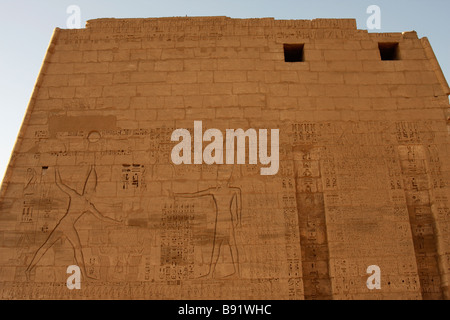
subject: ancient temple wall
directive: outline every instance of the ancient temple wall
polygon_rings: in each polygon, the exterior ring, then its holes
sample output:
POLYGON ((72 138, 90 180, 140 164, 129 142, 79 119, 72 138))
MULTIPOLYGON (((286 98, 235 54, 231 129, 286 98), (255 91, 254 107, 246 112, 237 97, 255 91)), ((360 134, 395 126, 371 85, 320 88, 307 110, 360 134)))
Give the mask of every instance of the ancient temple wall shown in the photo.
POLYGON ((447 85, 427 39, 419 39, 415 32, 379 34, 358 30, 354 20, 319 19, 315 20, 233 19, 222 17, 195 18, 107 19, 90 20, 84 30, 55 30, 2 186, 0 206, 0 298, 7 298, 270 299, 439 299, 449 298, 449 239, 450 156, 447 85), (203 131, 210 129, 280 129, 280 168, 276 175, 261 176, 259 169, 265 165, 173 164, 171 157, 173 130, 184 128, 194 134, 194 121, 202 121, 203 131), (68 265, 80 265, 83 275, 82 290, 67 290, 68 265), (284 44, 303 44, 303 62, 285 62, 284 44), (381 290, 367 289, 367 268, 373 264, 381 268, 381 290), (378 43, 398 43, 398 60, 381 61, 378 43))

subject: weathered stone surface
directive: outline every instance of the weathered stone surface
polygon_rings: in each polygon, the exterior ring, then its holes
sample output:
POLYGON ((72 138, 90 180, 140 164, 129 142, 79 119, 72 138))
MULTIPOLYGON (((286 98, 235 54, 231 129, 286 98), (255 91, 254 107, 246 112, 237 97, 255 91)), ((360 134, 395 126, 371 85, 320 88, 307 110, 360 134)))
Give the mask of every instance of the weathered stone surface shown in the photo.
POLYGON ((193 18, 103 19, 89 21, 85 30, 55 30, 2 186, 0 205, 0 299, 98 299, 102 298, 169 299, 448 299, 450 270, 450 136, 448 86, 427 39, 418 39, 415 32, 376 34, 356 29, 355 20, 319 19, 315 20, 233 19, 222 17, 193 18), (173 164, 170 155, 175 143, 170 140, 173 130, 183 128, 193 131, 194 120, 203 121, 203 129, 280 129, 280 168, 275 176, 260 176, 260 165, 173 164), (401 60, 381 61, 378 43, 398 43, 401 60), (68 265, 79 265, 82 273, 81 291, 66 288, 68 265), (284 62, 284 44, 303 44, 303 62, 284 62), (373 264, 381 268, 381 290, 368 290, 366 269, 373 264))

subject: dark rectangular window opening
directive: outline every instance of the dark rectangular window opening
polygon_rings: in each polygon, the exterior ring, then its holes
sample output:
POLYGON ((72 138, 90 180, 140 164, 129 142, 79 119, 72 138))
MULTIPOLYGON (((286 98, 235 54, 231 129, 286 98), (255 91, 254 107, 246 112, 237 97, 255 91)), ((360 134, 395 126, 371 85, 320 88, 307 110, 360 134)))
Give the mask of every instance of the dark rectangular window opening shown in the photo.
POLYGON ((304 60, 304 44, 284 44, 284 52, 285 62, 303 62, 304 60))
POLYGON ((394 42, 392 43, 379 43, 378 45, 380 53, 381 59, 381 60, 385 61, 392 60, 400 60, 399 42, 394 42))

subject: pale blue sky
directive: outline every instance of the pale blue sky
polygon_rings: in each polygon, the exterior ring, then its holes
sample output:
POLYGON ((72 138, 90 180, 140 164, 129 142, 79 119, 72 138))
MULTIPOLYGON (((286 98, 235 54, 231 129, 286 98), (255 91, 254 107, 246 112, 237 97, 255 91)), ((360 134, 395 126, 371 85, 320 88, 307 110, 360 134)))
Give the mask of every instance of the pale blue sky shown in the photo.
POLYGON ((112 17, 120 18, 190 16, 228 16, 234 18, 249 18, 272 17, 279 19, 348 18, 356 18, 359 29, 366 29, 367 7, 373 4, 380 6, 382 18, 381 32, 398 32, 416 30, 420 37, 427 36, 431 43, 447 79, 450 79, 450 26, 449 20, 450 0, 339 0, 229 0, 225 1, 205 0, 130 0, 126 1, 122 0, 0 0, 0 176, 3 176, 44 56, 54 27, 65 28, 68 15, 65 11, 69 5, 78 5, 81 9, 82 26, 89 19, 112 17))

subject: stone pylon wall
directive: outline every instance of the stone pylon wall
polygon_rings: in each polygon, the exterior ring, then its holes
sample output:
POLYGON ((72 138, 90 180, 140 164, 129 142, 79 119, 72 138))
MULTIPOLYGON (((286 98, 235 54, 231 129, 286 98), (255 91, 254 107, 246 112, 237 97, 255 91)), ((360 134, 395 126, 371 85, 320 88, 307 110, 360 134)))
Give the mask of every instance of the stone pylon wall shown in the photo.
POLYGON ((449 299, 450 253, 450 158, 448 86, 426 38, 418 39, 415 32, 380 34, 357 30, 355 20, 316 20, 232 19, 223 17, 99 20, 89 21, 85 30, 55 30, 2 185, 0 204, 0 298, 5 299, 74 298, 207 299, 449 299), (171 133, 182 127, 193 133, 194 121, 202 121, 203 129, 280 129, 280 169, 275 176, 260 176, 261 164, 243 165, 173 164, 171 133), (66 285, 68 265, 79 265, 82 275, 81 290, 69 290, 66 285), (381 268, 381 289, 368 290, 366 269, 373 264, 381 268), (285 62, 284 44, 303 44, 302 62, 285 62), (381 61, 379 43, 398 43, 398 60, 381 61))

